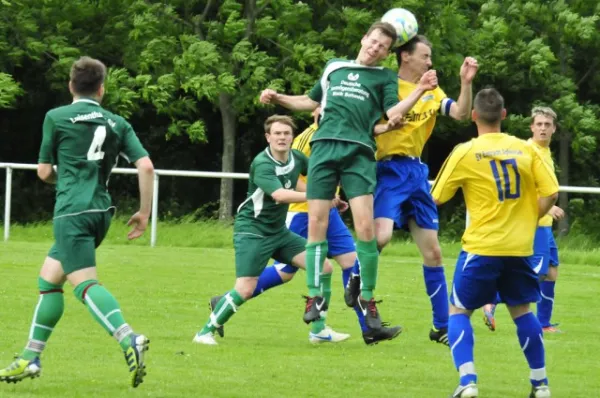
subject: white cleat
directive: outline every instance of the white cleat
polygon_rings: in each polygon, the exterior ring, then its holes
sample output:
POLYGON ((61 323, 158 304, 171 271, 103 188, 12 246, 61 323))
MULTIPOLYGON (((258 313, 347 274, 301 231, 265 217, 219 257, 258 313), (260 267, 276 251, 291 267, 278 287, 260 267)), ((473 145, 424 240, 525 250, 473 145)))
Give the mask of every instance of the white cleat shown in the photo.
POLYGON ((530 397, 533 398, 549 398, 552 396, 551 395, 549 387, 544 385, 544 386, 533 387, 530 397))
POLYGON ((350 338, 350 334, 340 333, 335 331, 328 326, 320 332, 315 334, 311 332, 309 334, 309 342, 313 344, 330 343, 336 343, 344 341, 350 338))
POLYGON ((208 345, 218 345, 218 344, 215 339, 213 334, 211 333, 199 334, 199 333, 195 335, 193 339, 193 343, 208 345))
POLYGON ((474 383, 470 383, 464 386, 460 385, 459 385, 452 396, 452 398, 477 398, 478 396, 478 389, 476 384, 474 383))

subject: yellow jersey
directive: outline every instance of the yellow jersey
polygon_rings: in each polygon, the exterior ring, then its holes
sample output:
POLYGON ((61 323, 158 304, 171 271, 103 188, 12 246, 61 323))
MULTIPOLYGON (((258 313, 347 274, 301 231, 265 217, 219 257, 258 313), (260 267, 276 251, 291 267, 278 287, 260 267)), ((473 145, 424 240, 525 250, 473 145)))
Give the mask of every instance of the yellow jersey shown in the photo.
MULTIPOLYGON (((316 123, 313 123, 294 139, 292 146, 292 149, 296 149, 300 151, 309 158, 311 153, 310 143, 312 138, 318 127, 316 123)), ((307 201, 302 203, 293 203, 289 205, 289 212, 299 212, 308 213, 308 205, 307 201)), ((306 177, 301 175, 300 175, 298 179, 306 183, 306 177)))
MULTIPOLYGON (((424 146, 431 134, 435 125, 436 119, 438 113, 445 115, 449 114, 451 105, 454 101, 447 97, 443 90, 439 87, 434 90, 428 91, 422 96, 409 112, 405 115, 403 120, 406 124, 399 129, 390 131, 375 137, 377 149, 376 152, 376 159, 379 160, 388 156, 397 155, 420 157, 422 153, 424 146)), ((409 96, 411 92, 418 88, 416 84, 399 79, 398 84, 398 95, 400 100, 409 96)))
POLYGON ((463 249, 470 253, 487 256, 528 256, 533 254, 533 242, 538 221, 538 194, 544 198, 558 192, 558 183, 554 172, 535 147, 516 137, 502 133, 487 133, 457 146, 446 160, 439 173, 432 188, 432 197, 439 203, 444 203, 453 197, 458 188, 462 189, 469 217, 469 223, 462 237, 463 249))
MULTIPOLYGON (((535 146, 535 147, 539 152, 542 156, 542 159, 548 163, 551 167, 555 173, 555 167, 551 152, 549 148, 541 146, 535 142, 530 138, 527 142, 531 145, 535 146)), ((553 225, 553 220, 552 216, 547 214, 539 220, 538 225, 548 227, 553 225)))

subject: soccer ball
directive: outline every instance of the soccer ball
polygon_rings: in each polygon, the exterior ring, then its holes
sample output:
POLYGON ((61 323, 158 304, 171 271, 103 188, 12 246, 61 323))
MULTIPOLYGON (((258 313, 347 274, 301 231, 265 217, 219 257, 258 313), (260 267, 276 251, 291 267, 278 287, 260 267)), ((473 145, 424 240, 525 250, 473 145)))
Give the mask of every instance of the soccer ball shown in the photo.
POLYGON ((418 31, 418 23, 413 13, 403 8, 395 8, 386 12, 380 21, 389 23, 395 28, 397 35, 397 40, 396 45, 401 46, 417 35, 418 31))

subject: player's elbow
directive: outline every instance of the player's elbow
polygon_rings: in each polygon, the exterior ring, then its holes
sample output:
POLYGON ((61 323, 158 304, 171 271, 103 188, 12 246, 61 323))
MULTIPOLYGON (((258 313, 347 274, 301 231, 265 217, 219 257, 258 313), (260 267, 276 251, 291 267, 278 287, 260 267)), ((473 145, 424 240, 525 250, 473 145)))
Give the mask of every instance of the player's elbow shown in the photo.
POLYGON ((38 164, 37 173, 38 177, 43 181, 48 182, 52 179, 53 171, 52 165, 48 164, 38 164))
POLYGON ((135 166, 140 174, 144 174, 151 175, 154 173, 154 168, 153 163, 150 158, 146 156, 140 159, 135 162, 135 166))
POLYGON ((554 205, 558 199, 558 192, 556 192, 549 197, 554 205))
POLYGON ((271 194, 271 196, 276 203, 286 203, 287 197, 287 193, 285 189, 282 188, 275 191, 271 194))

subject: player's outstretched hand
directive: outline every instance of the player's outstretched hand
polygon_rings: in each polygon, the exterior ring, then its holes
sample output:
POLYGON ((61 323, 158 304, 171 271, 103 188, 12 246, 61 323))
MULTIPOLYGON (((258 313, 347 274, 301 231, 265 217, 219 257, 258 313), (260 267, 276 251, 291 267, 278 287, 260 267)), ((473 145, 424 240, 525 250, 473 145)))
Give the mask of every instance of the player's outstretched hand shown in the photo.
POLYGON ((261 92, 260 98, 260 102, 264 104, 272 104, 277 95, 276 91, 272 89, 266 89, 261 92))
POLYGON ((461 67, 460 72, 461 81, 464 83, 470 84, 473 80, 477 72, 478 68, 478 64, 476 59, 472 57, 466 57, 461 67))
POLYGON ((128 239, 131 240, 136 239, 142 236, 147 228, 149 216, 141 213, 137 211, 129 220, 127 224, 129 226, 133 226, 133 228, 128 234, 128 239))
POLYGON ((554 220, 560 220, 564 218, 566 214, 564 211, 564 210, 557 206, 553 206, 549 211, 548 214, 551 215, 554 220))
POLYGON ((430 70, 426 72, 425 72, 421 78, 419 84, 420 87, 425 91, 433 90, 433 89, 437 88, 438 84, 438 82, 437 75, 435 70, 430 70))

